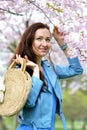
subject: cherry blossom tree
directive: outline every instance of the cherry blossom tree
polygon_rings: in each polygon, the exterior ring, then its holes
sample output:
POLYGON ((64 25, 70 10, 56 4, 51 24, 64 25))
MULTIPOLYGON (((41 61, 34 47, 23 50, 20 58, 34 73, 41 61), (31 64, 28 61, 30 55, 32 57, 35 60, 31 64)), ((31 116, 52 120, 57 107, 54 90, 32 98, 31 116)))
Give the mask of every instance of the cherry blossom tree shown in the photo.
MULTIPOLYGON (((0 41, 0 48, 1 50, 7 48, 8 44, 15 40, 19 41, 21 35, 26 27, 33 22, 39 21, 47 23, 50 27, 51 31, 52 31, 54 25, 57 25, 60 31, 64 32, 66 34, 65 37, 65 42, 71 47, 73 47, 73 50, 76 50, 80 60, 84 67, 86 68, 87 56, 87 43, 86 45, 87 37, 87 14, 87 10, 86 5, 87 7, 87 1, 85 0, 49 0, 51 1, 45 0, 17 0, 19 1, 13 0, 0 0, 0 36, 1 34, 0 41)), ((59 49, 56 44, 52 44, 52 59, 54 56, 54 61, 57 62, 61 62, 60 56, 62 52, 59 49), (60 58, 55 58, 58 57, 57 54, 59 51, 59 57, 60 58)), ((53 43, 56 43, 53 38, 53 43)), ((64 60, 64 55, 63 58, 64 60)))
POLYGON ((0 20, 3 24, 3 25, 1 24, 0 32, 3 34, 1 41, 3 38, 4 43, 6 43, 10 41, 15 38, 19 37, 23 31, 25 27, 28 23, 32 23, 34 21, 44 21, 50 25, 52 29, 55 24, 56 24, 60 30, 61 31, 62 31, 68 34, 65 37, 65 42, 76 49, 77 49, 80 60, 85 61, 86 61, 87 57, 87 43, 86 45, 87 37, 87 24, 86 19, 87 21, 87 16, 86 12, 87 10, 86 5, 87 7, 87 1, 85 0, 50 0, 48 3, 48 0, 23 0, 17 0, 19 1, 13 0, 0 0, 0 6, 1 4, 0 11, 0 20))

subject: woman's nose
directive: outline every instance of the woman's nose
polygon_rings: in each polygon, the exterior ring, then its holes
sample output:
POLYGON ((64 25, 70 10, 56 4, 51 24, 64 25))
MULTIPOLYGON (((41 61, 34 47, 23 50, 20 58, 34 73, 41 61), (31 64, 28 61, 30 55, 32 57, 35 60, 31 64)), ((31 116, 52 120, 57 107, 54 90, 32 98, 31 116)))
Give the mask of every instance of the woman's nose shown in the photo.
POLYGON ((47 46, 47 42, 44 38, 43 40, 43 45, 46 46, 47 46))

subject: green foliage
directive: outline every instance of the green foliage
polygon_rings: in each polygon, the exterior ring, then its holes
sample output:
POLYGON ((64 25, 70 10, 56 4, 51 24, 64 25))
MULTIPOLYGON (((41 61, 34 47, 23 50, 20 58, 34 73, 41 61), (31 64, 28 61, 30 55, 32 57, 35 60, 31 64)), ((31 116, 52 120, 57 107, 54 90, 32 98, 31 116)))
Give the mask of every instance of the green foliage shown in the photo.
MULTIPOLYGON (((75 121, 74 124, 74 129, 73 130, 82 130, 82 127, 84 123, 83 121, 75 121)), ((63 126, 60 119, 56 119, 55 126, 55 130, 64 130, 63 127, 63 126)), ((72 129, 71 122, 68 120, 66 121, 68 130, 72 130, 72 129)), ((84 129, 87 130, 87 127, 84 129)))
POLYGON ((6 130, 14 130, 15 130, 17 125, 17 120, 16 116, 11 116, 13 117, 5 117, 1 118, 4 119, 2 121, 4 126, 3 129, 1 129, 1 125, 0 128, 0 130, 4 130, 5 130, 4 128, 5 126, 6 130))
MULTIPOLYGON (((15 125, 14 127, 15 123, 15 118, 13 117, 9 117, 11 118, 5 118, 3 119, 5 126, 6 124, 7 130, 15 130, 15 125)), ((55 130, 63 130, 63 126, 61 121, 59 117, 57 116, 55 124, 55 130)), ((75 128, 75 130, 82 130, 82 127, 84 122, 82 121, 76 121, 74 122, 75 128)), ((71 124, 71 122, 69 121, 67 121, 67 126, 68 130, 71 130, 72 129, 71 124)), ((4 130, 5 129, 0 129, 0 130, 4 130)), ((87 128, 85 129, 86 130, 87 130, 87 128)))
POLYGON ((17 42, 15 40, 9 44, 8 49, 13 53, 14 53, 17 46, 17 42))
POLYGON ((52 10, 57 12, 58 14, 63 13, 64 9, 57 6, 57 8, 55 4, 51 4, 47 2, 47 4, 46 2, 47 7, 51 8, 52 10))
POLYGON ((71 95, 70 92, 70 90, 68 90, 64 92, 63 95, 63 102, 64 100, 63 104, 63 108, 66 118, 70 120, 85 119, 87 116, 87 111, 86 113, 87 109, 87 102, 86 104, 87 100, 87 96, 80 91, 80 90, 71 95))

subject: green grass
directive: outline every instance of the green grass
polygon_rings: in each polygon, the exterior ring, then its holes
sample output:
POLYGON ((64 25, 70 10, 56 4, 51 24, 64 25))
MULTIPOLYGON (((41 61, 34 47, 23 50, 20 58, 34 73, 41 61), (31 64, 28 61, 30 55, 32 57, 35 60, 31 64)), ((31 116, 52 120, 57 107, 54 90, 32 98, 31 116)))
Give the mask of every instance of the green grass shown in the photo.
MULTIPOLYGON (((84 122, 82 121, 75 121, 74 126, 75 130, 82 130, 82 127, 84 122)), ((61 121, 60 120, 56 120, 55 125, 55 130, 63 130, 63 126, 61 121)), ((71 122, 69 121, 65 122, 67 123, 67 126, 68 130, 72 130, 71 122)), ((85 130, 87 130, 87 125, 86 128, 85 130)))
MULTIPOLYGON (((8 129, 9 130, 15 130, 15 122, 16 124, 15 118, 11 117, 9 118, 4 118, 4 123, 8 129)), ((61 120, 60 119, 56 119, 55 126, 55 130, 63 130, 63 126, 61 120)), ((76 130, 82 130, 83 121, 75 121, 74 125, 75 129, 76 130)), ((67 126, 68 130, 72 130, 71 123, 70 121, 67 121, 67 126)), ((86 129, 84 130, 87 130, 87 126, 86 129)), ((0 128, 0 130, 1 130, 1 129, 0 128)))
POLYGON ((8 130, 15 130, 15 116, 14 118, 12 117, 7 117, 9 118, 5 117, 4 118, 4 123, 6 126, 8 130))

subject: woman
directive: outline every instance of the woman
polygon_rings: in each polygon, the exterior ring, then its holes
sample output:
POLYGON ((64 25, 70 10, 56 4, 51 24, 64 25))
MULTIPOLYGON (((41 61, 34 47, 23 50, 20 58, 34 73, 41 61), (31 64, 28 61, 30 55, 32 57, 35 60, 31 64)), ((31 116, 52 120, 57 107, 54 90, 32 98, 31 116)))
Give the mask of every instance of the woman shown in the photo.
POLYGON ((79 62, 78 57, 69 58, 72 56, 68 53, 69 51, 69 47, 64 42, 64 37, 63 33, 59 32, 58 28, 55 25, 53 31, 53 35, 56 40, 58 44, 64 52, 66 56, 69 63, 69 66, 61 67, 57 65, 51 66, 51 64, 46 60, 42 60, 43 57, 46 56, 49 51, 51 47, 51 34, 49 28, 46 24, 40 23, 35 23, 26 29, 17 48, 13 58, 19 65, 21 62, 21 57, 25 58, 28 63, 28 67, 26 69, 30 74, 32 78, 32 88, 28 97, 27 101, 22 109, 18 118, 20 123, 16 130, 33 130, 37 129, 42 130, 54 130, 55 116, 56 113, 60 115, 62 118, 64 126, 64 129, 66 130, 65 122, 61 107, 62 95, 61 97, 60 79, 67 78, 77 75, 81 74, 83 71, 83 70, 79 62))

